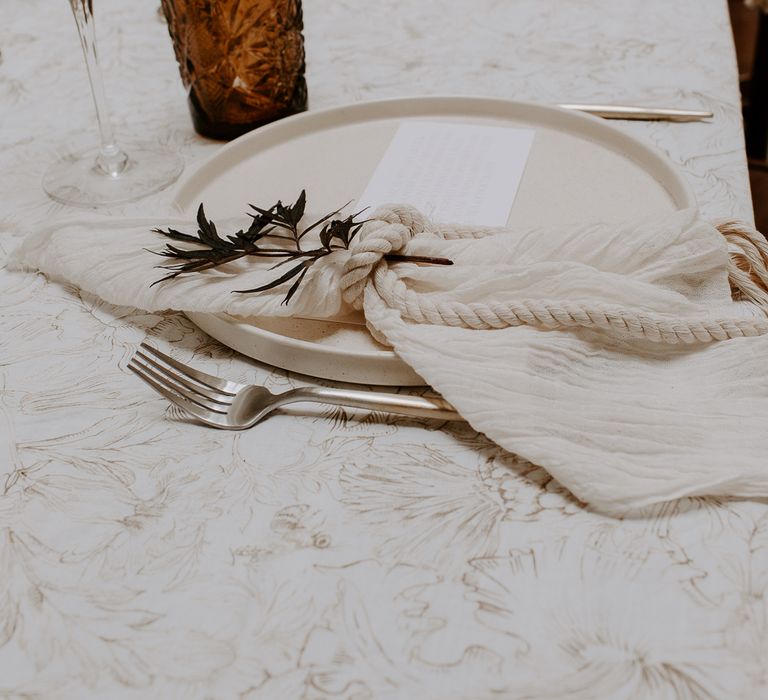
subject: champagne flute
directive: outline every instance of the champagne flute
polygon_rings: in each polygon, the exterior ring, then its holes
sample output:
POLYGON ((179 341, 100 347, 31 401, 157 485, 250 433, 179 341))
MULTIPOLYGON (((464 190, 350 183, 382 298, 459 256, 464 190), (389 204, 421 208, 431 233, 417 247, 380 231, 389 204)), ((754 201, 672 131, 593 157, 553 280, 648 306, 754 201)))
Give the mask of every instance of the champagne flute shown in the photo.
POLYGON ((100 136, 100 147, 81 153, 71 155, 52 165, 43 178, 43 188, 51 198, 62 203, 84 207, 104 207, 133 201, 163 189, 177 179, 183 168, 183 162, 178 156, 170 152, 133 144, 126 152, 117 144, 112 127, 97 52, 93 11, 93 0, 69 0, 76 23, 93 97, 100 136))

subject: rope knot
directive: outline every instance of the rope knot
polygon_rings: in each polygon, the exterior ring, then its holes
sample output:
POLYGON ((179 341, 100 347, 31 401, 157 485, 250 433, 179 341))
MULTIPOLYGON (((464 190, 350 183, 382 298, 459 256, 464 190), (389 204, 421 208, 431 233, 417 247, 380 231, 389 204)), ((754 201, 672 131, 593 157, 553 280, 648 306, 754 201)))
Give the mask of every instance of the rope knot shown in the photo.
POLYGON ((405 205, 381 207, 374 212, 373 218, 364 224, 362 229, 350 248, 350 254, 345 266, 341 282, 343 300, 359 311, 363 306, 363 293, 368 280, 387 254, 403 250, 409 241, 417 234, 432 229, 430 222, 415 208, 405 205))
MULTIPOLYGON (((703 312, 689 318, 675 318, 663 313, 653 314, 634 308, 625 308, 596 300, 591 303, 553 299, 517 299, 501 302, 463 301, 448 294, 425 294, 410 288, 387 265, 386 254, 402 251, 415 235, 426 231, 438 239, 477 238, 494 233, 492 229, 451 225, 435 227, 416 210, 408 206, 393 205, 377 210, 350 248, 341 281, 342 298, 355 309, 362 309, 364 293, 368 284, 386 307, 398 311, 402 318, 416 323, 478 329, 495 329, 523 325, 547 329, 586 328, 617 334, 621 337, 673 344, 682 343, 689 344, 768 334, 768 241, 751 227, 739 222, 721 222, 716 228, 726 240, 729 254, 727 268, 733 299, 750 300, 761 312, 752 317, 719 318, 703 312)), ((387 342, 370 324, 369 329, 378 340, 387 342)))

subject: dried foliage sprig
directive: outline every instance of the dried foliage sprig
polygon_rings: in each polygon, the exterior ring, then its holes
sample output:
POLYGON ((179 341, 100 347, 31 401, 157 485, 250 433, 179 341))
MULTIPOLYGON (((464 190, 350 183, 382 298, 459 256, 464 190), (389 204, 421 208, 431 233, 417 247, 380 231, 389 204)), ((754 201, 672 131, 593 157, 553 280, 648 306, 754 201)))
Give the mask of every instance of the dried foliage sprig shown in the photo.
MULTIPOLYGON (((299 225, 304 215, 306 204, 306 193, 303 189, 295 203, 286 205, 279 201, 268 209, 249 204, 254 213, 249 214, 252 220, 249 227, 224 236, 220 235, 215 223, 207 218, 202 202, 197 211, 198 232, 193 235, 170 228, 152 230, 175 241, 194 244, 195 248, 181 248, 170 243, 158 255, 178 261, 174 264, 157 266, 170 272, 152 285, 186 274, 206 271, 248 256, 276 258, 278 262, 270 270, 291 263, 296 263, 285 272, 266 284, 250 289, 236 290, 237 293, 255 293, 269 290, 292 281, 282 303, 287 305, 299 288, 307 272, 315 262, 337 250, 348 249, 366 221, 358 219, 360 212, 336 219, 344 207, 329 213, 301 230, 299 225), (311 231, 317 231, 319 246, 304 250, 301 243, 311 231)), ((385 257, 391 260, 450 265, 451 261, 446 259, 393 254, 385 257)))

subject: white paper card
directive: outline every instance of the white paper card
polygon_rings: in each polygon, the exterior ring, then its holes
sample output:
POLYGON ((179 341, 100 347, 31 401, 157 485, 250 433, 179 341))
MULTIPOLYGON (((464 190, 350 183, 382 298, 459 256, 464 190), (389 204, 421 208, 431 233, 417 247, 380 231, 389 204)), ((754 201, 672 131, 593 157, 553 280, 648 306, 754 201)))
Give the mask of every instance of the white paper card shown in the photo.
POLYGON ((502 227, 507 222, 534 138, 534 130, 480 125, 421 121, 406 121, 401 124, 356 206, 374 208, 387 203, 410 203, 434 221, 502 227))

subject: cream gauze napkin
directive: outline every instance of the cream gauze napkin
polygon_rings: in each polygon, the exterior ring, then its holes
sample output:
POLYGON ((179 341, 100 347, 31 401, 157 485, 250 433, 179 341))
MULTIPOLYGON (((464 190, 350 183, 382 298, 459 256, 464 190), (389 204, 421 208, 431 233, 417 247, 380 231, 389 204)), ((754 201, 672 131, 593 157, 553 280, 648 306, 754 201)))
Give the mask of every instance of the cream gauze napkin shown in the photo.
POLYGON ((371 333, 388 344, 477 429, 505 448, 545 468, 581 500, 610 513, 685 496, 714 495, 745 497, 768 496, 768 295, 765 291, 768 246, 755 231, 708 224, 690 210, 643 222, 516 230, 480 229, 434 224, 407 206, 379 208, 349 251, 338 251, 317 262, 288 306, 281 303, 288 285, 260 294, 233 294, 275 279, 269 261, 253 258, 210 271, 149 286, 163 274, 154 267, 163 260, 148 252, 162 249, 166 240, 150 230, 159 225, 194 231, 194 222, 167 219, 121 221, 93 216, 41 231, 27 238, 16 254, 16 264, 76 285, 112 303, 154 310, 225 312, 238 315, 291 315, 332 316, 362 307, 371 333), (387 262, 382 256, 391 251, 451 258, 451 267, 387 262))

